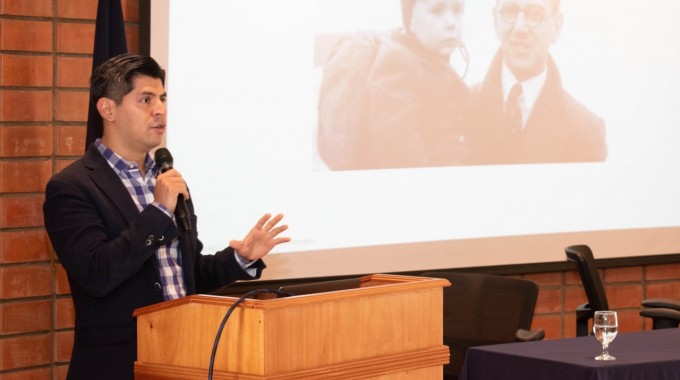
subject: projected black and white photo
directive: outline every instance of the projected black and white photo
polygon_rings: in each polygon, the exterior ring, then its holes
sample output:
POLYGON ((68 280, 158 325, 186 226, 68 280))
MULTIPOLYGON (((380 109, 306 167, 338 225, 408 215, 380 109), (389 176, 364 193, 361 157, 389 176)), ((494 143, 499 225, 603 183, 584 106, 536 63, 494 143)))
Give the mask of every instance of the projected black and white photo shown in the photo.
POLYGON ((560 77, 558 66, 551 56, 550 51, 551 46, 558 43, 565 19, 561 12, 559 0, 497 0, 493 10, 494 26, 500 45, 482 82, 476 85, 476 89, 471 98, 472 105, 467 115, 467 129, 471 146, 468 164, 495 164, 605 161, 607 154, 605 124, 603 119, 595 114, 568 93, 560 77))
POLYGON ((565 90, 556 64, 550 54, 550 47, 558 42, 564 21, 559 0, 501 0, 485 2, 500 46, 491 63, 488 72, 481 82, 468 86, 451 64, 452 55, 458 48, 467 59, 463 35, 465 0, 401 0, 402 24, 389 32, 351 31, 344 35, 318 35, 317 49, 327 55, 322 62, 323 77, 319 97, 318 151, 325 164, 332 170, 377 169, 461 165, 604 161, 607 154, 604 121, 580 103, 565 90), (334 41, 332 47, 318 45, 334 41))
POLYGON ((615 0, 217 0, 167 1, 167 31, 152 33, 152 37, 167 37, 167 58, 159 59, 167 70, 168 113, 167 144, 193 198, 205 253, 221 249, 224 241, 248 233, 249 223, 267 212, 284 213, 292 241, 269 254, 263 279, 316 277, 564 261, 564 246, 586 242, 602 259, 680 252, 680 83, 680 50, 672 47, 672 37, 680 34, 680 2, 673 0, 631 5, 615 0))

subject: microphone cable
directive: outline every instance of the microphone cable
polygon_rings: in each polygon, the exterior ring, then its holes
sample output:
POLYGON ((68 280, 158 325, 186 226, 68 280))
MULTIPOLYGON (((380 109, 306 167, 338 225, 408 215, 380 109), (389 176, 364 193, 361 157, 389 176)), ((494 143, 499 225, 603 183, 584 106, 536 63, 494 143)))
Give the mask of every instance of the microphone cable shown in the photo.
POLYGON ((246 299, 258 294, 274 293, 282 297, 292 296, 293 294, 284 291, 267 289, 258 289, 246 293, 236 300, 233 305, 229 308, 222 321, 217 331, 211 355, 209 367, 208 372, 208 380, 212 380, 213 377, 214 363, 219 342, 222 332, 229 318, 238 305, 242 303, 246 299))

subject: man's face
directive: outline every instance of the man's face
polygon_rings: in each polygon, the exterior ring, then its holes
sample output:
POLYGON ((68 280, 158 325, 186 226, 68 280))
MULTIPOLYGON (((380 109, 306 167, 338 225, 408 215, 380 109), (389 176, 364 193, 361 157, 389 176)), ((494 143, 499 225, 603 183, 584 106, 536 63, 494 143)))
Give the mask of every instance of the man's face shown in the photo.
POLYGON ((549 53, 549 46, 558 40, 562 25, 562 15, 553 13, 552 0, 497 0, 497 6, 494 10, 494 14, 496 33, 501 42, 501 48, 505 62, 518 80, 524 80, 539 74, 545 69, 549 53))
POLYGON ((127 152, 138 153, 145 153, 161 144, 166 128, 166 94, 162 83, 160 79, 143 76, 133 79, 133 90, 125 95, 119 104, 113 105, 114 110, 115 122, 113 126, 116 139, 122 145, 119 149, 127 152))
POLYGON ((458 45, 461 37, 464 8, 464 0, 416 0, 413 7, 409 29, 418 40, 428 49, 448 58, 458 45))

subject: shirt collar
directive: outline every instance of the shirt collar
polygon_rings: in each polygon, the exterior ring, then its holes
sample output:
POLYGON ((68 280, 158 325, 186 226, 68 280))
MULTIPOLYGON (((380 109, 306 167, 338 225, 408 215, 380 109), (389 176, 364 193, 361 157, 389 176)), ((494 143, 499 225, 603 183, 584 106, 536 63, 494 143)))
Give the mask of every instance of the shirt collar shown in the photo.
MULTIPOLYGON (((541 92, 547 78, 547 66, 540 74, 521 82, 523 93, 523 107, 525 111, 530 111, 534 105, 541 92)), ((503 60, 502 66, 501 77, 504 102, 506 101, 514 84, 519 82, 503 60)))
MULTIPOLYGON (((114 152, 103 143, 101 139, 97 139, 94 144, 98 150, 107 161, 112 168, 120 177, 122 173, 128 174, 132 170, 138 170, 137 163, 126 160, 114 152)), ((151 154, 147 153, 144 164, 146 168, 146 173, 151 173, 155 178, 157 169, 151 154)))

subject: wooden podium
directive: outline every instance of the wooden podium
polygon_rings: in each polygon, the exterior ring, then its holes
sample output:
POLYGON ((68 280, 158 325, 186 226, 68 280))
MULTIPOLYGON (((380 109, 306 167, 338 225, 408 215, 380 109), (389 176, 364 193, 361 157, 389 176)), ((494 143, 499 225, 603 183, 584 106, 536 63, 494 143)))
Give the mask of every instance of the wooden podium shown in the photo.
MULTIPOLYGON (((361 288, 307 295, 261 300, 248 298, 234 310, 224 328, 215 358, 213 379, 442 379, 442 365, 449 363, 449 348, 443 344, 443 287, 451 285, 446 279, 376 274, 361 278, 361 288)), ((136 310, 138 337, 138 359, 135 363, 135 378, 140 380, 181 379, 207 379, 211 353, 218 328, 227 311, 238 298, 204 295, 195 295, 142 308, 136 310)))

